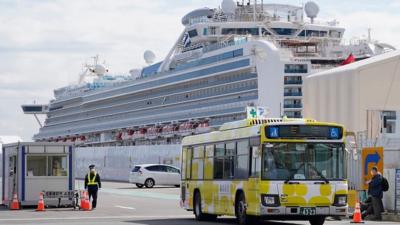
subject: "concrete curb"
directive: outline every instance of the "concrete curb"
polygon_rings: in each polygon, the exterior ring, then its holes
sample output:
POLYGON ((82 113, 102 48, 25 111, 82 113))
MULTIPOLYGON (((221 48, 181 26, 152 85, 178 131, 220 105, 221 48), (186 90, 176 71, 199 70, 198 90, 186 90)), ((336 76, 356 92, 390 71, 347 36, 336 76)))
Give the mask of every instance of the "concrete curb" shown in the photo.
POLYGON ((400 222, 400 215, 398 214, 394 214, 390 213, 388 214, 382 214, 382 217, 383 221, 389 221, 400 222))

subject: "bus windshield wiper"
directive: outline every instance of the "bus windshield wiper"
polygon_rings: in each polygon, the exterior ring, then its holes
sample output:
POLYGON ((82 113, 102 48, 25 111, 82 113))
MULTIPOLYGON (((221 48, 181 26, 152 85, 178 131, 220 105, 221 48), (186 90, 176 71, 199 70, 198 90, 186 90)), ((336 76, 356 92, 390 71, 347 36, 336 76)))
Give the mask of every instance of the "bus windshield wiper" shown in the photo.
POLYGON ((307 163, 318 175, 319 176, 327 183, 325 184, 329 184, 329 180, 318 170, 315 166, 308 162, 307 163))
POLYGON ((294 179, 292 177, 305 165, 304 161, 296 170, 295 168, 295 171, 291 173, 289 177, 284 181, 285 185, 287 183, 292 179, 294 179))

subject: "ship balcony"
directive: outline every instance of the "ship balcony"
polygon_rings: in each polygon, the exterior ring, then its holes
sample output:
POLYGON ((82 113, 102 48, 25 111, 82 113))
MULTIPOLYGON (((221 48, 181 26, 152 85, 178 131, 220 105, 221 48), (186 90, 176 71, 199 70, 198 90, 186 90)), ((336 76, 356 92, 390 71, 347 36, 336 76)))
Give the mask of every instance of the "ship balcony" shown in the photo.
POLYGON ((301 104, 284 104, 284 108, 286 109, 290 109, 288 108, 293 109, 300 109, 304 106, 301 104))
POLYGON ((285 97, 290 96, 294 96, 294 97, 298 96, 302 96, 302 92, 285 92, 284 95, 285 97))
POLYGON ((303 81, 301 80, 285 80, 284 83, 286 85, 302 85, 303 83, 303 81))

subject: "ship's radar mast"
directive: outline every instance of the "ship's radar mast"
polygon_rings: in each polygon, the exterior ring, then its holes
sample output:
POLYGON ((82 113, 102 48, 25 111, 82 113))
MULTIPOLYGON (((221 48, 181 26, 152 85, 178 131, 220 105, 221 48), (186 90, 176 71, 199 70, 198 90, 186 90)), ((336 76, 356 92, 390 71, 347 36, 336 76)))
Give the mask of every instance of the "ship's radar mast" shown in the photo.
POLYGON ((84 82, 86 77, 94 76, 95 77, 101 77, 103 76, 109 71, 105 64, 105 60, 103 63, 99 63, 99 56, 97 55, 91 58, 93 58, 93 64, 89 64, 87 63, 83 65, 83 72, 80 74, 78 83, 80 84, 84 82))
POLYGON ((235 14, 236 7, 236 3, 232 0, 223 0, 221 4, 221 8, 224 13, 228 15, 232 15, 235 14))
POLYGON ((319 7, 315 2, 311 1, 310 1, 306 3, 304 9, 307 16, 308 17, 311 19, 311 23, 314 23, 314 18, 316 18, 319 12, 319 7))
POLYGON ((148 65, 153 64, 156 58, 156 55, 151 50, 147 50, 145 51, 143 56, 145 61, 148 65))

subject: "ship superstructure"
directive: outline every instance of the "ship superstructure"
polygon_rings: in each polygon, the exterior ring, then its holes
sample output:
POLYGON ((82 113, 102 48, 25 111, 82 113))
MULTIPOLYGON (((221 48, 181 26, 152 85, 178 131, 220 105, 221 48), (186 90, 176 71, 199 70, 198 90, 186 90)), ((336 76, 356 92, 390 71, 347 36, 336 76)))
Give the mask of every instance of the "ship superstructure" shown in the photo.
MULTIPOLYGON (((132 70, 131 77, 117 77, 107 75, 107 70, 96 62, 84 72, 96 74, 94 81, 86 83, 80 78, 80 84, 55 90, 55 99, 49 103, 46 122, 34 139, 40 141, 74 141, 77 145, 92 146, 166 144, 179 143, 182 137, 192 134, 206 132, 226 122, 246 118, 246 106, 262 105, 269 108, 271 117, 302 117, 302 84, 304 76, 338 66, 351 55, 357 61, 395 49, 389 45, 378 43, 368 39, 345 45, 342 40, 345 30, 334 21, 324 23, 316 20, 319 8, 314 2, 309 2, 302 7, 279 4, 266 4, 261 1, 236 2, 229 0, 224 0, 218 9, 203 8, 192 11, 182 18, 184 29, 169 53, 162 62, 154 63, 139 70, 132 70)), ((145 55, 146 61, 153 62, 154 56, 148 51, 145 55)))

